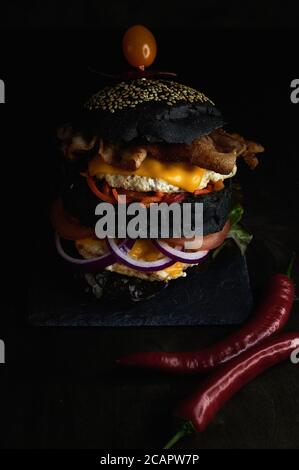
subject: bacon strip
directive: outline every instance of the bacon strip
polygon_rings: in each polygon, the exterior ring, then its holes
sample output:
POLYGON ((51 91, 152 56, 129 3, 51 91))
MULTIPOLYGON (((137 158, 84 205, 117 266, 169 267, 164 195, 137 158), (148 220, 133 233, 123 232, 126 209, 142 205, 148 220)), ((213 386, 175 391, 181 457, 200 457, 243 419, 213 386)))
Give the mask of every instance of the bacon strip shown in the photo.
MULTIPOLYGON (((251 169, 256 168, 258 161, 256 154, 264 151, 264 148, 260 144, 247 140, 235 133, 231 134, 221 129, 217 129, 210 134, 196 139, 190 144, 169 144, 161 143, 153 144, 127 145, 119 143, 111 143, 100 139, 98 153, 103 158, 106 163, 131 171, 137 170, 148 155, 149 156, 163 161, 182 162, 187 162, 200 167, 225 175, 230 174, 235 166, 237 157, 242 156, 251 169)), ((71 128, 66 126, 60 129, 58 136, 62 143, 62 148, 66 157, 73 160, 79 152, 81 154, 90 150, 94 147, 97 141, 96 137, 92 138, 88 143, 81 135, 74 134, 71 128)))
POLYGON ((99 153, 107 163, 132 171, 138 169, 146 157, 149 156, 164 161, 180 162, 184 161, 203 168, 225 175, 230 174, 235 166, 237 157, 242 156, 247 164, 253 169, 259 163, 256 154, 265 151, 261 145, 251 141, 246 140, 238 134, 230 134, 222 129, 217 129, 210 134, 194 140, 190 145, 184 144, 145 144, 141 146, 124 146, 117 144, 106 143, 101 145, 99 153))
POLYGON ((97 136, 92 136, 88 141, 82 134, 74 132, 73 128, 70 124, 66 124, 57 129, 57 136, 60 142, 60 148, 66 159, 73 161, 77 159, 78 157, 87 153, 96 148, 97 140, 97 136))
POLYGON ((229 174, 233 169, 238 156, 243 156, 245 160, 251 167, 255 167, 258 161, 254 154, 263 152, 264 148, 259 144, 246 140, 237 134, 230 134, 221 129, 217 129, 207 136, 196 139, 189 145, 185 144, 153 144, 147 146, 148 155, 161 160, 172 161, 186 161, 194 165, 222 174, 229 174))

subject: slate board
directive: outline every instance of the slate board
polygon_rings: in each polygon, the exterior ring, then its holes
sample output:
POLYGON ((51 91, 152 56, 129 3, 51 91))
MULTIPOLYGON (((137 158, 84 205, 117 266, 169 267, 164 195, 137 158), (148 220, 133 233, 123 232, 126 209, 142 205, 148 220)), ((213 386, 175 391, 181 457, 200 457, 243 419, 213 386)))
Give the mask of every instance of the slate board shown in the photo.
POLYGON ((111 327, 138 326, 229 325, 242 323, 248 316, 252 306, 252 297, 246 261, 234 244, 226 248, 209 264, 208 268, 200 272, 190 272, 186 278, 178 279, 169 283, 167 288, 163 289, 154 297, 141 302, 113 303, 95 299, 91 294, 87 294, 74 286, 68 284, 57 266, 57 273, 52 269, 52 278, 42 272, 35 272, 29 293, 28 313, 30 324, 38 326, 107 326, 111 327))

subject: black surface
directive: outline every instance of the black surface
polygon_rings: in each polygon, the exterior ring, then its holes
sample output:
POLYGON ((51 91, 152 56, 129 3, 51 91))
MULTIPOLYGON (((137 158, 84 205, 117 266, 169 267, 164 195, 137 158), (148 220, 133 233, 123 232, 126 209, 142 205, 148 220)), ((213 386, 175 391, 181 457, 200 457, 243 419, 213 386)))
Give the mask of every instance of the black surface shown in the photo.
MULTIPOLYGON (((84 73, 88 64, 107 70, 118 69, 120 33, 89 36, 88 32, 62 34, 2 34, 2 65, 7 81, 7 105, 0 107, 1 133, 7 137, 8 144, 2 160, 2 230, 3 240, 1 246, 3 272, 0 335, 6 342, 7 366, 0 366, 0 410, 2 435, 0 445, 4 448, 72 448, 123 449, 124 454, 131 448, 149 449, 160 448, 176 430, 171 414, 178 400, 193 391, 201 377, 169 377, 163 374, 121 371, 115 368, 115 357, 137 350, 186 350, 210 344, 234 331, 235 327, 85 328, 28 328, 25 322, 27 315, 25 304, 33 257, 44 257, 37 247, 39 240, 48 234, 45 205, 55 192, 50 184, 54 171, 49 167, 53 162, 52 153, 46 143, 58 114, 68 113, 75 95, 80 99, 86 94, 82 84, 97 90, 99 78, 84 73), (9 260, 6 269, 5 254, 9 260)), ((243 186, 247 225, 254 235, 254 241, 247 253, 248 266, 256 304, 262 298, 267 280, 273 271, 285 269, 293 249, 299 253, 298 222, 299 182, 298 177, 298 106, 290 103, 290 83, 297 75, 296 54, 297 34, 250 31, 234 32, 204 32, 199 29, 195 32, 156 32, 159 42, 158 68, 180 70, 188 82, 202 87, 224 112, 231 129, 265 144, 266 153, 255 173, 240 167, 237 178, 243 186), (200 58, 193 52, 199 43, 200 58)), ((256 448, 299 448, 299 368, 287 361, 262 375, 247 386, 226 405, 205 433, 185 440, 176 447, 181 449, 256 448)), ((167 11, 161 17, 165 25, 182 24, 181 12, 196 26, 205 22, 215 24, 227 11, 226 7, 204 18, 190 9, 182 10, 181 2, 172 11, 178 11, 176 22, 167 11)), ((262 9, 264 21, 257 24, 269 24, 274 16, 279 24, 286 17, 294 25, 296 16, 292 9, 281 11, 281 2, 272 2, 269 10, 262 9)), ((233 7, 232 24, 240 25, 237 12, 242 11, 243 24, 256 24, 252 4, 229 2, 233 7)), ((296 299, 287 330, 299 330, 299 307, 296 299)), ((124 14, 114 14, 100 20, 124 25, 124 14)), ((34 17, 28 8, 24 19, 32 25, 34 17)), ((78 8, 70 9, 73 17, 80 18, 78 8)), ((294 276, 298 286, 299 274, 297 261, 294 276)), ((46 23, 51 24, 54 16, 48 15, 46 23)), ((13 14, 14 25, 22 22, 13 14)), ((95 16, 91 21, 97 26, 99 18, 95 16)), ((61 25, 66 17, 57 15, 61 25)))
POLYGON ((111 326, 115 327, 146 326, 175 326, 239 324, 245 321, 252 307, 252 298, 245 259, 233 243, 231 247, 225 247, 222 253, 200 272, 194 271, 188 272, 187 277, 169 282, 167 287, 163 289, 150 299, 140 302, 131 302, 126 305, 126 299, 121 296, 114 303, 111 299, 101 300, 95 299, 92 293, 83 294, 83 290, 88 286, 83 282, 81 293, 75 283, 67 287, 64 282, 66 276, 71 274, 65 272, 59 273, 59 266, 57 262, 57 270, 52 272, 52 278, 48 276, 40 269, 35 272, 32 278, 28 302, 29 322, 36 326, 111 326))

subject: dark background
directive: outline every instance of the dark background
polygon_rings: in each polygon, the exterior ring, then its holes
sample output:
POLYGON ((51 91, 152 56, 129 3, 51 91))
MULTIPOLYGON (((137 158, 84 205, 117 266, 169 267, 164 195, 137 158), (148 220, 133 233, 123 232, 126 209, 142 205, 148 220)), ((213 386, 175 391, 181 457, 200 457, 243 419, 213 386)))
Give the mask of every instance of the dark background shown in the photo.
MULTIPOLYGON (((114 369, 114 359, 121 354, 140 349, 184 350, 213 342, 230 331, 231 327, 108 329, 30 328, 26 323, 28 308, 26 297, 37 257, 47 256, 42 252, 43 240, 50 236, 46 208, 55 190, 56 165, 52 157, 51 138, 58 122, 71 114, 72 109, 103 84, 101 76, 88 72, 89 66, 103 72, 117 72, 126 69, 120 47, 122 34, 127 26, 141 22, 152 28, 158 42, 159 52, 154 68, 177 71, 181 80, 202 90, 213 99, 227 118, 228 128, 264 144, 266 151, 256 172, 240 167, 238 178, 243 188, 246 213, 245 222, 254 235, 254 242, 247 253, 256 302, 261 296, 267 279, 273 270, 284 269, 292 251, 298 249, 298 197, 299 193, 298 160, 298 124, 299 106, 290 102, 290 81, 298 77, 297 48, 297 12, 291 2, 251 2, 247 5, 235 1, 221 2, 167 2, 144 4, 140 2, 73 2, 69 6, 53 1, 19 6, 13 1, 0 17, 1 33, 0 78, 5 79, 7 104, 0 106, 2 154, 2 181, 1 188, 3 289, 0 337, 6 340, 7 364, 0 369, 0 407, 3 435, 1 442, 2 448, 160 448, 174 431, 171 412, 175 403, 193 389, 199 378, 171 378, 158 374, 125 372, 114 369)), ((284 364, 263 375, 232 400, 203 435, 184 441, 180 448, 299 448, 298 367, 284 364)), ((288 329, 298 329, 298 302, 288 329)), ((298 263, 294 269, 298 280, 298 263)))
POLYGON ((197 29, 202 28, 247 28, 263 28, 271 29, 275 27, 293 28, 298 26, 298 9, 292 0, 252 0, 248 2, 240 2, 236 0, 204 0, 196 1, 188 0, 183 2, 179 0, 171 0, 145 2, 134 0, 118 0, 108 1, 96 0, 76 1, 44 0, 43 2, 33 1, 22 2, 13 0, 2 4, 0 25, 4 27, 63 28, 69 28, 76 27, 109 29, 126 28, 135 23, 145 24, 152 28, 179 28, 184 27, 197 29))

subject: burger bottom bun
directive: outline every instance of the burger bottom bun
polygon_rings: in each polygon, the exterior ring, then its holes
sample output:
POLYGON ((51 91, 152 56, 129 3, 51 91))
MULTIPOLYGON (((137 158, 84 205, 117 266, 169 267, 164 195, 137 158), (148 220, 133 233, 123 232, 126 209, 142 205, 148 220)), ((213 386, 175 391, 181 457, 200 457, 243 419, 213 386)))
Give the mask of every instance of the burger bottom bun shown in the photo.
POLYGON ((137 280, 126 279, 122 276, 110 273, 102 297, 97 300, 83 275, 78 276, 74 280, 74 275, 61 259, 53 254, 47 263, 42 259, 41 266, 32 279, 28 301, 29 323, 39 326, 108 326, 112 327, 145 326, 211 325, 238 324, 245 321, 252 309, 252 296, 245 258, 231 239, 215 258, 197 268, 188 268, 186 277, 171 281, 166 284, 159 282, 155 283, 137 280), (140 302, 132 301, 130 295, 130 287, 138 289, 135 296, 140 302), (52 261, 52 270, 48 268, 52 261))

